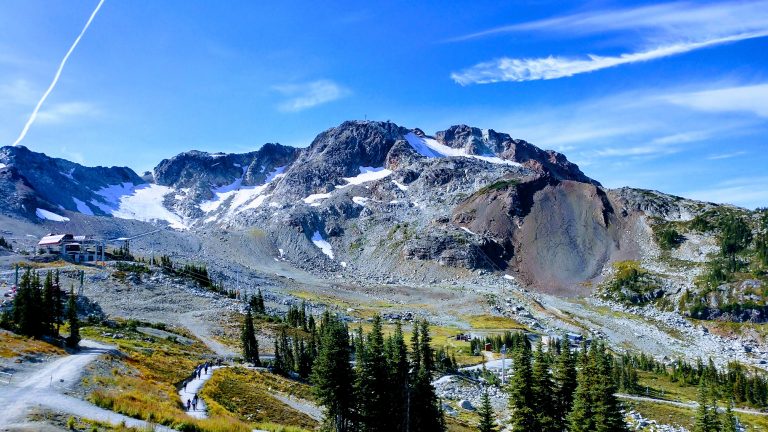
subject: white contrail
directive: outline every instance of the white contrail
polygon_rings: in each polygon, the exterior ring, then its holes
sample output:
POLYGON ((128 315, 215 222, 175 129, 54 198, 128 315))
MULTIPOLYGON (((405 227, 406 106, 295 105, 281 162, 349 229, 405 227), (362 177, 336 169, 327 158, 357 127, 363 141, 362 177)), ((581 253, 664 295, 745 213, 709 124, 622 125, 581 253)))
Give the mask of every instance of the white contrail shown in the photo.
POLYGON ((82 30, 73 43, 60 63, 53 79, 50 85, 38 102, 25 125, 19 136, 16 140, 13 145, 16 146, 23 140, 32 124, 35 120, 42 105, 45 101, 56 85, 64 67, 68 59, 80 41, 82 37, 89 27, 94 18, 104 2, 104 0, 100 0, 98 4, 90 16, 82 30))

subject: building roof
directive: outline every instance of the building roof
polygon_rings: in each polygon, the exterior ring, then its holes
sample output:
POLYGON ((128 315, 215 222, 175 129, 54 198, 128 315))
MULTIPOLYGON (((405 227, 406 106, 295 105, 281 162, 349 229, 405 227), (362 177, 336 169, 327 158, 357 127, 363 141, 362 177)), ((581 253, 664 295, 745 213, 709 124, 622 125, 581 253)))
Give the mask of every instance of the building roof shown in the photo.
POLYGON ((38 246, 46 246, 57 245, 66 240, 71 240, 73 236, 70 234, 50 234, 45 236, 39 241, 38 246))

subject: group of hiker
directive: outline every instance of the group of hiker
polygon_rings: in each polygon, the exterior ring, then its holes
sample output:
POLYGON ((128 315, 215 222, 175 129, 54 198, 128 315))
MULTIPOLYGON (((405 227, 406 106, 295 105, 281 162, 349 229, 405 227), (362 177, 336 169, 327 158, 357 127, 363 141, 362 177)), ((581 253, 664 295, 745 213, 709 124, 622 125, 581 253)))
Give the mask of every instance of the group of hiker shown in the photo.
MULTIPOLYGON (((186 392, 187 385, 191 380, 196 379, 200 379, 204 375, 208 374, 209 368, 211 372, 215 363, 218 367, 222 365, 222 360, 218 358, 215 362, 209 361, 197 366, 194 371, 190 380, 185 380, 182 385, 184 391, 186 392)), ((192 399, 187 399, 186 403, 186 407, 187 411, 196 411, 199 398, 197 392, 192 399)))

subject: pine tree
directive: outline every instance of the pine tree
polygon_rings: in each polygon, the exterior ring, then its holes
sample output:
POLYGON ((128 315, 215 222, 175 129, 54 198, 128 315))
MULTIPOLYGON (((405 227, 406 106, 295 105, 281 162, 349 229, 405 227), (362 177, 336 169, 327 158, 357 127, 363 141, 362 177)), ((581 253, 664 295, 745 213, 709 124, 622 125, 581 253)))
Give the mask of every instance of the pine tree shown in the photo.
POLYGON ((572 408, 567 417, 567 421, 569 428, 569 432, 592 432, 596 430, 595 411, 597 401, 595 397, 596 389, 598 380, 596 366, 590 359, 586 346, 582 344, 582 348, 579 354, 579 369, 577 377, 577 385, 574 395, 572 408))
POLYGON ((441 405, 431 383, 432 379, 432 373, 435 364, 432 350, 429 344, 431 340, 428 321, 414 322, 414 331, 412 339, 412 366, 419 365, 418 369, 413 368, 410 378, 410 387, 408 413, 408 429, 412 432, 437 432, 445 430, 445 424, 441 405))
POLYGON ((241 340, 244 360, 251 363, 255 366, 260 366, 259 351, 258 342, 256 338, 251 309, 248 307, 242 329, 241 340))
POLYGON ((71 348, 76 348, 81 340, 79 330, 80 324, 78 319, 76 299, 73 286, 70 291, 67 310, 69 327, 70 327, 70 334, 66 340, 66 344, 71 348))
POLYGON ((550 364, 548 355, 543 352, 543 347, 540 340, 533 357, 532 380, 532 384, 534 407, 538 407, 536 411, 537 422, 541 432, 557 432, 557 406, 551 402, 555 393, 555 389, 550 370, 550 364))
POLYGON ((41 325, 43 334, 53 335, 54 331, 55 313, 53 279, 52 272, 48 271, 46 274, 45 280, 43 285, 41 309, 42 315, 41 325))
POLYGON ((393 333, 388 339, 385 347, 387 360, 389 386, 387 387, 388 409, 390 413, 394 414, 392 425, 394 430, 407 430, 407 420, 409 388, 409 367, 407 355, 407 348, 405 343, 401 325, 398 320, 393 333))
POLYGON ((279 342, 277 338, 275 338, 274 343, 274 358, 272 366, 272 371, 277 374, 281 375, 287 373, 287 369, 286 367, 284 358, 280 350, 279 342))
POLYGON ((730 402, 732 403, 727 404, 726 408, 722 415, 720 431, 723 432, 738 432, 738 421, 735 416, 732 409, 734 403, 730 402))
POLYGON ((615 395, 617 389, 612 378, 612 356, 605 351, 605 346, 601 343, 594 343, 590 355, 590 361, 595 363, 595 369, 598 379, 595 389, 597 397, 595 408, 595 414, 596 432, 620 432, 627 431, 627 425, 623 417, 620 403, 615 395))
POLYGON ((311 378, 315 395, 326 411, 325 419, 327 428, 337 432, 350 432, 354 430, 353 407, 353 390, 354 374, 349 362, 350 358, 349 337, 347 327, 338 319, 326 314, 321 326, 319 351, 314 366, 311 378))
POLYGON ((699 385, 698 404, 694 432, 719 432, 720 428, 716 407, 711 403, 710 394, 710 390, 705 384, 699 385))
POLYGON ((514 351, 514 370, 510 380, 508 389, 509 397, 509 407, 512 412, 510 420, 513 432, 521 432, 536 431, 540 430, 540 426, 537 420, 534 394, 531 387, 532 378, 531 353, 529 346, 524 343, 514 351))
POLYGON ((39 286, 39 279, 36 274, 27 269, 20 279, 19 285, 16 296, 14 300, 12 316, 16 331, 20 334, 37 338, 41 337, 43 333, 43 318, 44 314, 39 286))
POLYGON ((489 396, 488 389, 486 388, 483 395, 480 408, 479 407, 478 413, 480 420, 478 428, 479 432, 496 432, 497 430, 495 422, 495 417, 489 396))
POLYGON ((389 383, 387 371, 387 365, 384 350, 384 342, 381 321, 381 316, 374 317, 372 330, 369 334, 363 347, 357 358, 357 376, 356 389, 360 427, 362 432, 385 431, 393 430, 392 417, 387 410, 390 404, 386 397, 388 393, 389 383))
POLYGON ((566 416, 571 411, 573 404, 573 396, 577 386, 576 358, 570 349, 570 345, 567 335, 564 335, 560 342, 560 351, 553 366, 553 377, 555 384, 553 403, 558 414, 555 418, 555 428, 560 431, 565 430, 566 426, 566 416))

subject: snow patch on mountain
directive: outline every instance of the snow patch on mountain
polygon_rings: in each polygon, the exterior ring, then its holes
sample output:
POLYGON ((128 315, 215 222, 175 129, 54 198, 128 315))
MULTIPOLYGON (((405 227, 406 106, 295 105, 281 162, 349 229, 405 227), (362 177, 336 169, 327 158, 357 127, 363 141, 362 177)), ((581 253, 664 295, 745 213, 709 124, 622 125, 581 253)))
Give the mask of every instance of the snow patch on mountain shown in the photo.
POLYGON ((396 180, 392 180, 392 182, 398 189, 402 191, 407 191, 409 187, 401 183, 396 180))
POLYGON ((359 166, 360 174, 356 176, 343 178, 348 184, 337 186, 337 188, 343 188, 352 185, 359 185, 367 182, 379 180, 387 177, 392 174, 392 171, 382 167, 369 167, 359 166))
POLYGON ((523 165, 519 163, 503 159, 491 154, 485 155, 476 155, 467 153, 464 149, 458 149, 447 146, 432 138, 424 137, 420 137, 412 132, 405 135, 405 137, 409 144, 422 156, 435 158, 442 157, 461 157, 472 158, 495 164, 499 164, 519 167, 523 165))
POLYGON ((94 200, 90 203, 97 206, 104 212, 123 219, 133 219, 147 222, 166 221, 172 228, 182 230, 188 228, 181 217, 167 209, 163 204, 165 195, 175 192, 172 188, 155 184, 145 184, 136 186, 131 183, 124 183, 119 185, 110 185, 96 192, 103 197, 106 204, 94 200))
POLYGON ((6 168, 7 166, 6 164, 2 163, 0 163, 0 169, 6 168))
POLYGON ((243 167, 243 175, 232 183, 212 190, 215 196, 212 200, 207 201, 200 203, 200 209, 206 213, 209 213, 218 209, 225 202, 231 199, 229 206, 229 214, 245 210, 259 207, 269 195, 263 195, 269 184, 276 179, 284 176, 285 166, 275 168, 268 176, 263 184, 255 186, 242 186, 247 168, 243 167))
POLYGON ((302 201, 306 204, 310 204, 310 206, 318 206, 320 205, 319 201, 321 201, 330 197, 332 195, 329 193, 320 193, 316 194, 312 194, 302 199, 302 201))
POLYGON ((93 212, 89 206, 84 202, 76 198, 72 197, 72 199, 76 206, 78 212, 79 212, 86 215, 93 216, 93 212))
POLYGON ((319 231, 315 231, 311 239, 312 243, 317 247, 326 255, 331 259, 334 260, 334 255, 332 247, 329 242, 326 241, 322 236, 319 231))
POLYGON ((37 208, 35 212, 36 216, 41 219, 59 222, 67 222, 71 220, 68 218, 54 213, 43 209, 37 208))

